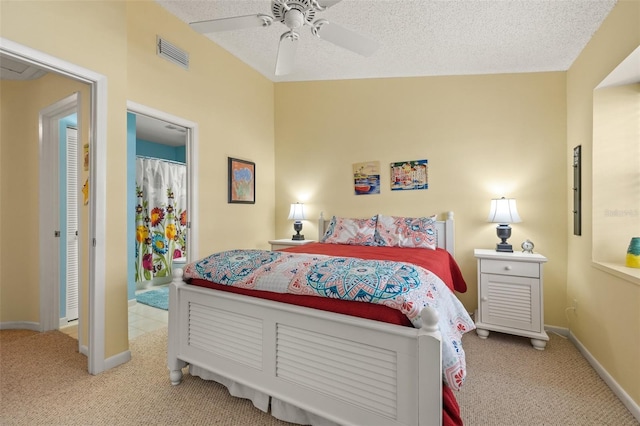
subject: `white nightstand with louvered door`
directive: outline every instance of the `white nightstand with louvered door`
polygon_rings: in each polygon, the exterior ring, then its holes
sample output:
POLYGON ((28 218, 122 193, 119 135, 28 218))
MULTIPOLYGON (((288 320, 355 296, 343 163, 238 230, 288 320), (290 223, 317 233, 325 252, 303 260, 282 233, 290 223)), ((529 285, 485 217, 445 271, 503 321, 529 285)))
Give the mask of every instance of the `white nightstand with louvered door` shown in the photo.
POLYGON ((477 333, 479 337, 486 339, 489 335, 489 331, 494 331, 529 337, 534 348, 540 350, 544 349, 549 338, 544 329, 543 288, 543 264, 547 262, 547 258, 537 253, 524 253, 518 252, 508 253, 485 249, 475 249, 474 254, 478 263, 478 309, 475 314, 477 333))

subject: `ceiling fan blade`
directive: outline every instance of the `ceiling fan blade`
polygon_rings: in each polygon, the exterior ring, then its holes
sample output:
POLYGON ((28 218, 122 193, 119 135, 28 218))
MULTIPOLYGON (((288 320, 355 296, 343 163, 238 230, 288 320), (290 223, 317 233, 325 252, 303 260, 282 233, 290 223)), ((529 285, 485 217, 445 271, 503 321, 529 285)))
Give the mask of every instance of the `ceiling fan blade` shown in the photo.
POLYGON ((347 49, 355 52, 364 56, 369 56, 375 52, 378 49, 379 45, 377 41, 367 38, 343 27, 329 22, 325 20, 318 20, 313 32, 320 38, 347 49))
POLYGON ((282 75, 289 74, 293 69, 295 55, 297 48, 299 35, 297 33, 290 31, 282 34, 278 49, 275 71, 275 75, 282 75))
POLYGON ((262 14, 258 14, 256 15, 250 15, 202 21, 190 23, 190 26, 196 31, 203 34, 217 32, 270 26, 274 19, 270 16, 262 14))
POLYGON ((322 9, 323 7, 323 9, 331 7, 343 0, 317 0, 317 2, 322 9))

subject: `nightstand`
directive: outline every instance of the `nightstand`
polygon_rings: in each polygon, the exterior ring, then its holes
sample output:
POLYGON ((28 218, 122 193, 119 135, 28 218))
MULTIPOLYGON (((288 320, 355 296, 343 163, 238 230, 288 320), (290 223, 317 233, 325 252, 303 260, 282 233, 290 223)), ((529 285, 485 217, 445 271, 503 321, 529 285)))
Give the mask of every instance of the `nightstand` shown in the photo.
POLYGON ((299 246, 315 242, 315 240, 303 240, 281 239, 276 240, 270 240, 268 241, 271 246, 271 250, 275 251, 276 250, 282 250, 287 248, 299 246))
POLYGON ((474 249, 474 255, 477 259, 478 285, 478 309, 475 315, 476 325, 476 331, 479 337, 485 339, 489 336, 489 331, 494 331, 529 337, 534 348, 543 351, 549 338, 544 329, 543 288, 543 264, 547 262, 547 258, 537 253, 507 253, 484 249, 474 249))

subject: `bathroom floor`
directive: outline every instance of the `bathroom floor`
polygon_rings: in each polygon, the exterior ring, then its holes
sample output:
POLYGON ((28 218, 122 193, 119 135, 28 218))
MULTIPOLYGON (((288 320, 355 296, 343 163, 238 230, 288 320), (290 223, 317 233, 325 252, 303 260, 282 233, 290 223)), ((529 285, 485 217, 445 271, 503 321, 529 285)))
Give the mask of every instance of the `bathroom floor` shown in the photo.
MULTIPOLYGON (((136 303, 128 308, 128 329, 129 340, 132 340, 141 335, 167 326, 168 320, 168 311, 156 308, 140 303, 136 303)), ((60 328, 60 331, 77 339, 78 328, 77 321, 71 321, 68 326, 60 328)))

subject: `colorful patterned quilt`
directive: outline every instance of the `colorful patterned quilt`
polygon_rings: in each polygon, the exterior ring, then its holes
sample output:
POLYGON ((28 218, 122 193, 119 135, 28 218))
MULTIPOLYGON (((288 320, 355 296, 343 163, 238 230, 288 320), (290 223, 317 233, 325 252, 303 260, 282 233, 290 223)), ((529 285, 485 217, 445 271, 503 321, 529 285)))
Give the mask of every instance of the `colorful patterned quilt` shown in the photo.
POLYGON ((383 260, 369 260, 356 258, 259 250, 233 250, 217 253, 185 267, 184 279, 198 278, 224 285, 281 293, 300 294, 385 305, 401 311, 416 327, 420 326, 420 312, 425 305, 435 308, 439 314, 439 326, 442 337, 443 380, 453 389, 459 390, 465 379, 465 357, 461 342, 462 335, 475 327, 465 308, 439 277, 424 268, 408 263, 383 260))

